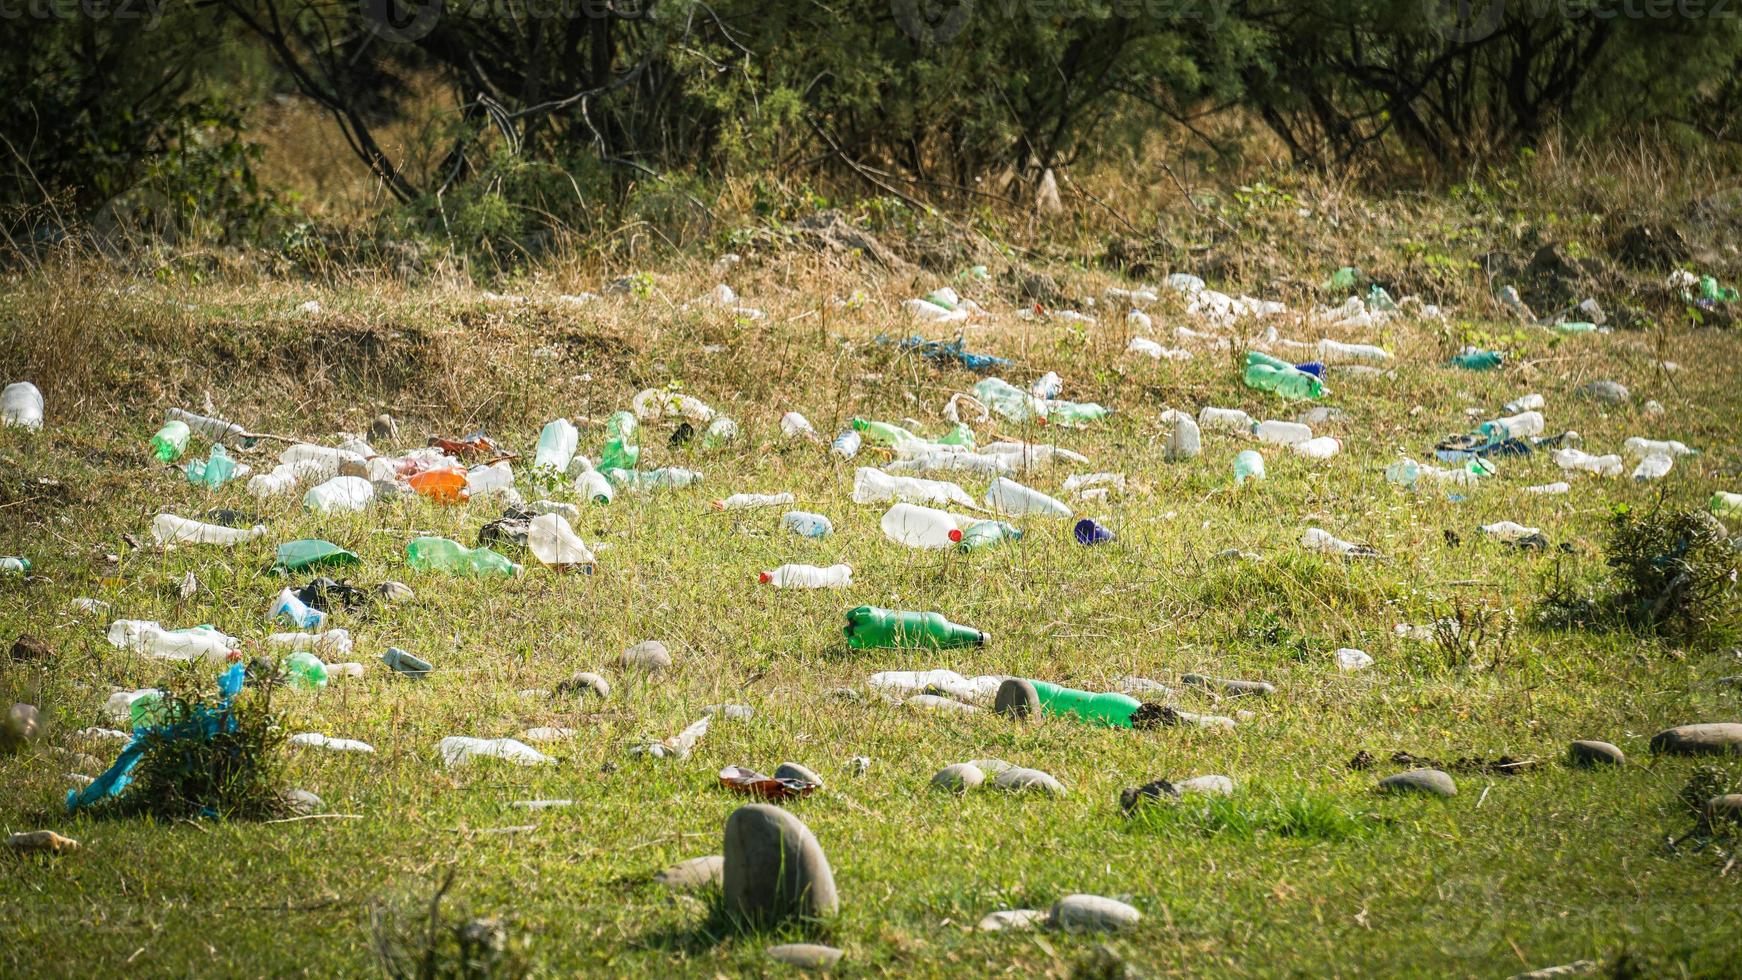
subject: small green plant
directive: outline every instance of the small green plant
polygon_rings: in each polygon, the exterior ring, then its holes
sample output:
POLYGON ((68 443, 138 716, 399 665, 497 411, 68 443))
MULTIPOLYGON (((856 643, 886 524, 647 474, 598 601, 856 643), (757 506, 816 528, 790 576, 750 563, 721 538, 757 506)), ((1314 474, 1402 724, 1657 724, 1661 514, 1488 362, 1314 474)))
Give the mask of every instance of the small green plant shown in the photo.
POLYGON ((1619 504, 1612 513, 1605 560, 1615 579, 1615 592, 1607 599, 1615 614, 1634 627, 1670 635, 1689 636, 1703 633, 1719 621, 1734 592, 1737 556, 1726 538, 1723 526, 1708 513, 1695 509, 1672 509, 1659 505, 1644 513, 1619 504))
POLYGON ((1250 841, 1264 835, 1323 841, 1340 841, 1356 838, 1370 831, 1374 823, 1331 796, 1300 791, 1257 797, 1249 796, 1191 795, 1179 800, 1157 800, 1140 804, 1132 813, 1129 826, 1133 831, 1173 836, 1223 837, 1238 841, 1250 841))
POLYGON ((1510 612, 1503 613, 1486 605, 1468 602, 1460 598, 1453 601, 1450 609, 1435 619, 1432 627, 1434 644, 1444 665, 1454 670, 1465 670, 1479 665, 1485 653, 1488 671, 1497 670, 1506 662, 1515 621, 1510 612))
POLYGON ((493 980, 525 976, 528 971, 524 937, 516 937, 501 918, 450 914, 442 905, 457 875, 451 867, 427 903, 420 901, 377 901, 371 910, 372 949, 385 974, 394 980, 493 980))

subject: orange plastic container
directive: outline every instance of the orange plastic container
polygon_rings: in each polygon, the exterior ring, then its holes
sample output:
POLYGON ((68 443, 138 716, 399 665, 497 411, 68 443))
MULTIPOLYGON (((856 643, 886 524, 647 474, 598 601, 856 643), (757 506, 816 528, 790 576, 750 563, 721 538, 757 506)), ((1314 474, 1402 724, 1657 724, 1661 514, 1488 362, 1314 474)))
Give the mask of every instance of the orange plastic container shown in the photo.
POLYGON ((410 477, 408 481, 411 487, 419 494, 444 502, 456 502, 465 500, 468 496, 467 485, 467 470, 461 467, 449 467, 426 471, 410 477))

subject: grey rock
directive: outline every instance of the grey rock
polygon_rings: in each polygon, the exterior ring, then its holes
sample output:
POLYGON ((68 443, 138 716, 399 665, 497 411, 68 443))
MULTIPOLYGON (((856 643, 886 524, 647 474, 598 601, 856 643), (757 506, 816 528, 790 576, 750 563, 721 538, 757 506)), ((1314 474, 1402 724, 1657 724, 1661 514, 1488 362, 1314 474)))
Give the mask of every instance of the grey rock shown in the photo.
POLYGON ((1040 700, 1036 689, 1031 682, 1020 678, 1009 678, 1002 683, 996 693, 994 708, 995 712, 1002 716, 1019 720, 1038 720, 1041 714, 1040 700))
POLYGON ((390 414, 382 413, 375 418, 370 427, 370 438, 376 442, 389 443, 396 441, 398 437, 398 423, 390 414))
POLYGON ((1130 905, 1107 897, 1083 894, 1073 894, 1061 899, 1051 908, 1050 922, 1053 927, 1069 932, 1095 932, 1116 931, 1134 927, 1141 919, 1141 913, 1130 905))
POLYGON ((1210 774, 1187 779, 1174 784, 1175 788, 1182 796, 1191 794, 1206 795, 1232 795, 1235 787, 1234 780, 1224 775, 1210 774))
POLYGON ((780 962, 803 969, 825 969, 833 966, 843 957, 843 951, 837 948, 819 944, 800 943, 779 945, 770 948, 766 951, 770 957, 780 962))
POLYGON ((310 815, 320 812, 324 805, 324 801, 317 795, 310 791, 302 789, 292 789, 285 792, 284 797, 286 806, 296 815, 310 815))
POLYGON ((610 682, 599 674, 588 672, 577 672, 558 684, 554 690, 560 695, 574 694, 584 697, 595 697, 601 699, 609 699, 611 692, 610 682))
POLYGON ((1650 746, 1651 752, 1684 755, 1713 754, 1742 754, 1742 723, 1703 723, 1674 727, 1661 731, 1652 737, 1650 746))
POLYGON ((619 656, 619 663, 623 668, 657 671, 668 669, 672 666, 673 660, 665 644, 657 640, 647 640, 628 648, 619 656))
POLYGON ((23 747, 36 736, 40 728, 39 712, 35 706, 23 703, 15 703, 8 710, 4 718, 0 718, 0 752, 13 752, 23 747))
POLYGON ((1018 909, 994 911, 982 918, 977 925, 977 930, 989 932, 1032 929, 1046 924, 1050 914, 1044 910, 1018 909))
POLYGON ((756 922, 773 922, 797 917, 816 918, 832 915, 839 909, 836 888, 829 862, 811 831, 793 814, 768 804, 750 804, 733 811, 725 821, 722 876, 724 908, 732 916, 756 922))
POLYGON ((971 763, 958 763, 947 766, 934 775, 931 780, 931 787, 957 793, 962 793, 980 786, 984 783, 986 777, 983 770, 971 763))
POLYGON ((1568 754, 1569 762, 1575 765, 1587 766, 1604 765, 1624 765, 1626 761, 1624 753, 1616 746, 1605 741, 1589 740, 1575 740, 1570 743, 1568 754))
POLYGON ((655 874, 652 880, 675 891, 692 891, 720 887, 722 880, 724 858, 718 854, 684 860, 655 874))
POLYGON ((813 771, 804 765, 792 762, 782 762, 774 771, 772 775, 776 778, 783 779, 797 779, 816 784, 819 788, 823 786, 823 780, 813 771))
POLYGON ((1414 769, 1383 778, 1377 783, 1377 789, 1381 792, 1394 793, 1424 793, 1448 798, 1457 795, 1457 788, 1451 776, 1443 771, 1432 769, 1414 769))
POLYGON ((1182 679, 1184 683, 1209 690, 1216 690, 1233 696, 1246 695, 1268 696, 1275 694, 1276 688, 1270 682, 1251 680, 1223 679, 1197 674, 1185 674, 1182 679))
POLYGON ((1063 797, 1067 792, 1065 786, 1056 778, 1045 772, 1036 769, 1013 767, 996 774, 991 783, 992 788, 1011 793, 1037 792, 1056 797, 1063 797))
POLYGON ((1607 404, 1624 404, 1630 400, 1631 395, 1626 386, 1611 380, 1597 380, 1582 386, 1577 390, 1579 395, 1607 404))

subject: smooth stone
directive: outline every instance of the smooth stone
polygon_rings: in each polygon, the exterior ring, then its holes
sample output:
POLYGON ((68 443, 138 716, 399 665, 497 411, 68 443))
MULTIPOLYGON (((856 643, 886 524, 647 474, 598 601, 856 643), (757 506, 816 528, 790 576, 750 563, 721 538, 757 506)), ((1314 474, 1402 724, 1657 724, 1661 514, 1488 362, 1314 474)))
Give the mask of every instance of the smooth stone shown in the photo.
POLYGON ((1628 402, 1631 396, 1628 388, 1620 383, 1610 380, 1599 380, 1588 383, 1577 390, 1579 394, 1607 404, 1620 404, 1628 402))
POLYGON ((1056 928, 1069 932, 1117 931, 1135 926, 1142 919, 1139 910, 1123 902, 1101 896, 1074 893, 1058 901, 1051 910, 1050 922, 1056 928))
POLYGON ((317 795, 310 791, 302 789, 291 789, 284 794, 285 803, 295 815, 308 815, 320 812, 325 802, 317 795))
POLYGON ((724 858, 718 854, 685 860, 655 874, 652 880, 671 889, 679 891, 690 891, 721 886, 724 858))
POLYGON ((398 436, 398 425, 396 421, 390 414, 382 413, 373 420, 370 427, 370 436, 373 440, 386 443, 395 441, 398 436))
POLYGON ((1175 789, 1182 795, 1196 794, 1203 795, 1232 795, 1235 787, 1234 780, 1224 775, 1210 774, 1187 779, 1174 784, 1175 789))
POLYGON ((665 644, 657 640, 647 640, 630 647, 620 655, 619 663, 621 667, 655 671, 669 669, 674 662, 665 644))
POLYGON ((818 944, 799 943, 780 945, 768 948, 767 952, 770 957, 780 962, 804 969, 824 969, 834 965, 843 957, 843 951, 837 948, 818 944))
POLYGON ((1377 785, 1377 789, 1382 792, 1414 792, 1425 793, 1442 797, 1451 797, 1457 795, 1457 788, 1451 776, 1443 771, 1432 769, 1415 769, 1392 775, 1380 780, 1377 785))
POLYGON ((1675 727, 1663 730, 1652 737, 1650 747, 1652 752, 1684 755, 1705 754, 1742 754, 1742 723, 1702 723, 1675 727))
POLYGON ((964 793, 983 784, 986 777, 984 771, 972 763, 957 763, 945 767, 931 778, 931 787, 957 793, 964 793))
POLYGON ((1185 674, 1182 679, 1184 683, 1208 689, 1218 689, 1227 694, 1236 696, 1243 695, 1269 696, 1275 693, 1276 689, 1270 682, 1233 679, 1221 679, 1198 674, 1185 674))
POLYGON ((1624 753, 1616 746, 1608 742, 1593 740, 1575 740, 1570 743, 1568 755, 1569 761, 1576 765, 1624 765, 1626 761, 1624 753))
MULTIPOLYGON (((605 699, 610 698, 611 688, 609 681, 599 674, 590 672, 578 672, 556 685, 556 694, 574 694, 586 697, 590 696, 605 699)), ((666 662, 667 667, 670 663, 668 655, 666 662)))
POLYGON ((922 694, 908 698, 902 703, 906 706, 925 710, 960 713, 975 713, 982 710, 977 706, 938 695, 922 694))
POLYGON ((1065 786, 1056 778, 1045 772, 1036 769, 1013 767, 996 774, 992 781, 992 788, 1013 793, 1037 791, 1056 797, 1063 797, 1067 792, 1065 786))
POLYGON ((1041 706, 1039 696, 1033 684, 1027 680, 1019 678, 1009 678, 1003 682, 997 690, 994 705, 995 712, 1001 716, 1021 720, 1038 719, 1041 715, 1041 706))
POLYGON ((781 808, 765 804, 750 804, 733 811, 725 821, 722 874, 723 906, 731 916, 758 922, 778 921, 796 917, 817 918, 832 915, 838 911, 838 898, 831 867, 815 837, 800 819, 781 808))
POLYGON ((995 911, 982 918, 977 925, 977 930, 990 932, 1033 929, 1043 925, 1048 921, 1049 913, 1043 910, 1025 909, 995 911))
POLYGON ((21 747, 35 737, 40 728, 39 713, 35 706, 22 703, 14 703, 9 709, 4 718, 0 718, 0 752, 11 752, 21 747))
POLYGON ((804 765, 792 762, 783 762, 774 769, 773 777, 779 779, 796 779, 815 784, 820 788, 824 785, 821 777, 804 765))

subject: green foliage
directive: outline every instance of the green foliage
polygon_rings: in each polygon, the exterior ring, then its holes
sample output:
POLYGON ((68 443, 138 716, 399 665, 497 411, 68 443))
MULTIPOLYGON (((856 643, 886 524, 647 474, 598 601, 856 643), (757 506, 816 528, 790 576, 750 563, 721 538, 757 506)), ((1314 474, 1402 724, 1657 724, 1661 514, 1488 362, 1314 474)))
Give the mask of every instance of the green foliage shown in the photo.
POLYGON ((1620 504, 1613 511, 1605 554, 1614 579, 1614 591, 1607 599, 1616 615, 1633 626, 1672 635, 1689 636, 1700 634, 1719 621, 1733 595, 1737 558, 1721 524, 1704 510, 1675 509, 1660 505, 1643 512, 1620 504))
POLYGON ((1153 800, 1138 804, 1128 824, 1133 831, 1176 837, 1214 837, 1241 842, 1251 841, 1266 835, 1318 841, 1340 841, 1358 838, 1373 830, 1373 820, 1354 811, 1334 796, 1302 790, 1262 795, 1189 795, 1178 800, 1153 800))
POLYGON ((394 980, 503 980, 527 975, 524 937, 514 936, 500 918, 469 917, 454 913, 443 904, 456 876, 451 868, 429 901, 378 901, 371 910, 372 948, 384 973, 394 980))

